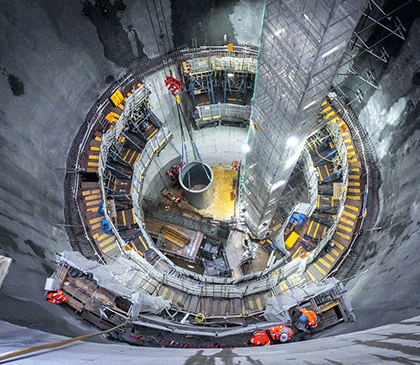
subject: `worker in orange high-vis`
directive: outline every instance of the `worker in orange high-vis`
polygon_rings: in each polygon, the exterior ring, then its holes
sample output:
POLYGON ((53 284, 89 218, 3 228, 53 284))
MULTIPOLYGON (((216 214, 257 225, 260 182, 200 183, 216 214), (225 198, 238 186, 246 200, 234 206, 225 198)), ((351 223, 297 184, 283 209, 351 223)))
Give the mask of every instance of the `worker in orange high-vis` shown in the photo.
POLYGON ((52 303, 57 304, 67 303, 68 301, 64 294, 61 290, 51 291, 47 296, 47 300, 52 303))
POLYGON ((304 308, 300 310, 301 314, 298 321, 297 326, 298 329, 312 329, 316 327, 317 325, 317 316, 315 312, 314 311, 308 310, 304 308))
POLYGON ((293 332, 289 327, 283 326, 277 326, 275 327, 271 327, 270 330, 270 334, 271 338, 275 341, 278 341, 283 343, 285 342, 289 342, 292 337, 294 333, 293 332))
POLYGON ((269 337, 266 332, 255 332, 250 341, 252 347, 253 346, 261 346, 270 345, 271 343, 269 337))

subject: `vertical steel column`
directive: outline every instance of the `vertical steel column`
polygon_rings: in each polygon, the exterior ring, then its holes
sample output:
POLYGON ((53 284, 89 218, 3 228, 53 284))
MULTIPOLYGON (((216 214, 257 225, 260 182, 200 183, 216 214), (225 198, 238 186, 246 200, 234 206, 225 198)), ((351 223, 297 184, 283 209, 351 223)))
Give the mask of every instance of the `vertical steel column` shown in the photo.
POLYGON ((251 150, 246 157, 245 174, 242 179, 240 208, 249 227, 259 238, 265 236, 282 192, 299 157, 306 139, 316 122, 317 114, 340 64, 345 50, 357 23, 368 1, 366 0, 267 0, 264 13, 258 60, 257 76, 252 104, 251 122, 256 126, 251 126, 248 141, 251 150))

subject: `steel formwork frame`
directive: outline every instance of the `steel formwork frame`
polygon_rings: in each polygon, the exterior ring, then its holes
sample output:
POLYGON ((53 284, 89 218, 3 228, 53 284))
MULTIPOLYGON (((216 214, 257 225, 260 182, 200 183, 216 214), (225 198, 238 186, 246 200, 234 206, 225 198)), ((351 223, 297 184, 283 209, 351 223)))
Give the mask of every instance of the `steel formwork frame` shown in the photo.
POLYGON ((257 76, 252 104, 251 117, 252 126, 248 136, 248 145, 252 148, 246 156, 246 162, 241 186, 240 211, 249 227, 257 237, 261 238, 266 235, 280 197, 304 146, 305 140, 314 129, 319 108, 329 89, 332 81, 340 65, 345 50, 359 19, 367 5, 367 0, 267 0, 264 11, 258 60, 257 76))

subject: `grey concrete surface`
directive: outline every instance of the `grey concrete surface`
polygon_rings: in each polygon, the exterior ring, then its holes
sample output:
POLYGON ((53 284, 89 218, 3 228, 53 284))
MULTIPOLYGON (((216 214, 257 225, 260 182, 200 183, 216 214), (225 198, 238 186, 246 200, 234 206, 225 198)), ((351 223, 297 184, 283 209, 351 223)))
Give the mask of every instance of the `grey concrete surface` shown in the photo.
MULTIPOLYGON (((109 85, 106 81, 124 74, 125 69, 111 60, 116 54, 106 53, 97 28, 87 16, 81 14, 81 4, 75 0, 43 1, 0 1, 0 68, 3 76, 0 80, 0 174, 0 254, 12 257, 13 261, 0 293, 0 318, 23 326, 73 336, 91 331, 88 327, 63 308, 51 305, 42 299, 44 280, 54 267, 54 253, 71 248, 64 229, 63 170, 71 143, 91 106, 109 85)), ((419 226, 420 208, 418 164, 420 140, 419 125, 419 85, 412 82, 413 76, 420 71, 419 48, 419 22, 411 27, 404 49, 391 60, 385 70, 378 91, 374 92, 359 116, 368 129, 377 148, 383 180, 382 190, 383 208, 372 239, 364 267, 347 286, 358 320, 355 325, 339 326, 324 334, 372 327, 419 315, 419 226)), ((178 19, 174 14, 175 5, 181 10, 180 2, 171 1, 171 29, 175 45, 187 44, 191 37, 210 32, 202 41, 223 44, 225 33, 228 41, 247 39, 247 27, 241 28, 238 23, 249 10, 251 19, 259 18, 244 1, 215 2, 214 8, 227 10, 222 14, 215 10, 206 12, 198 19, 198 9, 185 8, 178 19), (189 15, 191 19, 191 27, 179 22, 189 15)), ((381 363, 414 362, 405 358, 412 355, 414 346, 418 350, 418 336, 412 338, 372 340, 368 348, 379 352, 364 363, 381 363)), ((117 14, 124 32, 129 32, 130 25, 140 33, 141 22, 135 17, 143 2, 133 1, 127 2, 127 9, 117 14)), ((232 363, 267 363, 278 356, 274 347, 268 351, 253 350, 262 360, 246 355, 239 359, 233 358, 232 363)), ((307 361, 312 361, 308 352, 317 342, 278 348, 291 350, 283 358, 298 364, 300 353, 307 353, 307 361)), ((220 357, 195 352, 196 356, 187 364, 223 362, 220 357)), ((150 28, 138 37, 146 54, 154 54, 153 42, 148 43, 150 28)), ((0 331, 3 346, 18 334, 23 336, 25 330, 15 333, 3 326, 0 331)), ((130 59, 135 55, 135 45, 127 33, 124 43, 130 59)), ((341 363, 338 349, 319 363, 341 363)), ((350 335, 352 347, 348 347, 355 357, 359 349, 356 335, 350 335)), ((174 355, 168 350, 150 356, 147 361, 156 363, 158 357, 174 355)), ((100 356, 92 353, 80 355, 80 360, 93 361, 100 356)), ((139 355, 138 349, 123 346, 123 352, 139 355)), ((337 338, 326 341, 325 346, 335 346, 341 342, 337 338)), ((37 341, 21 337, 25 345, 37 341)), ((234 145, 226 147, 226 156, 230 156, 230 148, 234 145)), ((168 122, 171 118, 170 113, 164 116, 168 122)), ((165 9, 169 6, 167 1, 163 1, 165 9)), ((216 153, 209 150, 209 158, 216 153)))
MULTIPOLYGON (((113 364, 128 361, 144 365, 154 365, 167 358, 171 365, 219 365, 223 364, 242 365, 265 365, 286 363, 311 365, 340 364, 416 364, 420 362, 420 353, 419 349, 420 341, 420 317, 415 317, 394 325, 390 325, 352 334, 343 335, 310 341, 276 345, 259 348, 192 349, 179 349, 136 347, 125 344, 103 344, 78 342, 65 347, 52 350, 45 350, 40 353, 24 355, 17 359, 17 364, 63 364, 90 363, 113 364)), ((0 354, 28 347, 62 341, 65 337, 47 334, 0 322, 0 354)), ((15 363, 11 360, 0 363, 15 363)))

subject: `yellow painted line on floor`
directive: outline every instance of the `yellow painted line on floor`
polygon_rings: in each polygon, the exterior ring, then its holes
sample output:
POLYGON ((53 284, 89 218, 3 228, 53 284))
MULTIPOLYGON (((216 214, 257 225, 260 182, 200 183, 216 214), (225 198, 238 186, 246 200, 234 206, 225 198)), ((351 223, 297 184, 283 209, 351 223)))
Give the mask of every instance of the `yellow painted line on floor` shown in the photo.
POLYGON ((351 151, 347 153, 348 159, 353 158, 351 157, 355 156, 355 152, 353 151, 351 151))
POLYGON ((143 291, 145 291, 148 287, 150 285, 150 281, 153 279, 151 277, 142 287, 143 291))
POLYGON ((96 141, 101 141, 101 137, 97 136, 95 138, 96 141))
POLYGON ((101 216, 99 217, 93 218, 90 220, 89 221, 90 225, 91 224, 97 223, 101 221, 103 217, 101 216))
POLYGON ((95 239, 96 239, 100 236, 98 235, 100 234, 97 233, 93 234, 92 238, 93 237, 95 239))
POLYGON ((308 232, 308 235, 310 235, 311 229, 314 222, 315 221, 311 221, 309 228, 307 232, 308 232))
POLYGON ((318 261, 328 269, 331 267, 331 264, 323 259, 324 258, 319 258, 318 261))
POLYGON ((166 269, 166 267, 159 262, 158 263, 165 271, 166 269))
POLYGON ((328 253, 325 257, 330 261, 333 263, 334 263, 335 259, 329 254, 328 253))
POLYGON ((161 297, 162 295, 162 297, 164 300, 168 291, 168 288, 165 287, 163 291, 161 297))
POLYGON ((248 303, 250 310, 254 310, 254 304, 252 300, 250 299, 249 298, 248 303))
POLYGON ((175 295, 175 293, 176 292, 172 291, 168 299, 169 302, 173 302, 172 301, 175 295))
POLYGON ((89 155, 88 158, 94 160, 99 160, 99 155, 89 155))
POLYGON ((98 167, 98 162, 88 162, 88 164, 86 165, 91 166, 98 167))
POLYGON ((335 114, 335 111, 333 111, 331 112, 325 116, 325 119, 329 119, 331 117, 335 114))
POLYGON ((356 173, 360 173, 360 168, 351 168, 351 172, 356 173))
POLYGON ((309 270, 306 270, 306 272, 312 281, 316 281, 316 279, 313 275, 309 270))
POLYGON ((356 223, 355 222, 347 219, 343 217, 341 217, 340 220, 340 222, 342 222, 351 226, 352 226, 356 223))
POLYGON ((183 303, 183 296, 184 295, 180 294, 177 299, 175 303, 183 303))
POLYGON ((327 103, 326 99, 321 105, 322 106, 326 105, 327 103))
POLYGON ((92 201, 86 202, 86 206, 99 205, 99 203, 102 201, 100 200, 94 200, 96 201, 92 201))
POLYGON ((97 223, 93 225, 90 227, 94 230, 99 228, 100 226, 101 228, 101 223, 97 223))
POLYGON ((359 209, 359 208, 354 206, 348 205, 345 204, 345 208, 355 211, 357 211, 358 213, 359 209))
POLYGON ((331 197, 331 207, 334 207, 334 197, 331 197))
POLYGON ((327 171, 327 176, 330 176, 329 169, 328 171, 327 165, 323 165, 325 166, 326 173, 327 171))
POLYGON ((346 248, 338 242, 334 240, 331 241, 335 244, 333 245, 336 245, 339 249, 343 250, 346 248))
POLYGON ((128 156, 131 151, 129 148, 123 158, 125 160, 126 160, 128 156))
POLYGON ((296 258, 299 252, 299 250, 298 248, 292 256, 292 260, 296 258))
POLYGON ((324 114, 328 111, 331 110, 331 106, 329 106, 320 112, 322 113, 320 114, 324 114))
POLYGON ((91 193, 94 194, 99 194, 100 193, 100 189, 95 189, 94 191, 93 189, 91 193))
POLYGON ((334 247, 331 251, 331 253, 338 257, 339 255, 340 257, 340 254, 334 247))
POLYGON ((348 185, 351 186, 360 186, 360 182, 349 182, 348 185))
POLYGON ((113 241, 114 241, 114 237, 112 236, 102 242, 100 243, 100 247, 104 247, 105 246, 113 241))
POLYGON ((352 145, 348 145, 346 146, 347 150, 355 149, 354 148, 354 146, 352 145))
POLYGON ((90 149, 90 150, 95 151, 99 151, 100 149, 100 148, 95 146, 91 146, 90 149))
POLYGON ((358 175, 349 175, 349 179, 360 179, 360 176, 358 175))
POLYGON ((317 200, 317 208, 320 208, 320 195, 318 195, 317 200))
POLYGON ((125 211, 124 210, 122 211, 123 225, 126 226, 125 211))
POLYGON ((351 237, 341 232, 336 232, 336 234, 348 240, 352 239, 351 238, 351 237))
POLYGON ((111 250, 117 247, 118 245, 116 242, 115 243, 107 247, 102 251, 105 253, 106 253, 111 250))
POLYGON ((344 210, 343 213, 343 215, 345 215, 351 218, 356 219, 357 217, 356 215, 348 212, 344 210))
POLYGON ((338 227, 340 229, 348 232, 352 232, 352 228, 347 227, 341 224, 339 224, 338 227))
POLYGON ((359 196, 351 196, 347 195, 347 199, 356 200, 361 200, 361 197, 359 196))
POLYGON ((361 193, 360 189, 358 188, 349 188, 348 191, 354 193, 361 193))
POLYGON ((131 166, 132 162, 133 159, 136 155, 136 151, 133 151, 133 153, 131 157, 128 162, 131 166))
POLYGON ((345 139, 344 138, 344 143, 350 143, 353 141, 349 138, 345 139))
POLYGON ((322 275, 326 275, 328 273, 316 263, 313 264, 314 266, 322 275))
POLYGON ((262 301, 261 303, 261 298, 259 297, 256 298, 256 303, 259 310, 263 310, 262 301))
POLYGON ((90 190, 85 190, 87 191, 82 191, 82 196, 90 195, 91 194, 90 190))
POLYGON ((134 164, 139 160, 141 153, 138 153, 138 154, 134 162, 134 164))
POLYGON ((327 228, 328 227, 324 226, 324 229, 322 234, 321 237, 322 239, 324 237, 327 230, 327 228))
POLYGON ((100 235, 97 240, 100 241, 101 241, 107 237, 109 236, 105 233, 101 235, 100 235))
POLYGON ((315 238, 320 225, 318 222, 317 225, 315 229, 315 231, 313 237, 315 238))
POLYGON ((343 137, 348 136, 349 136, 349 133, 347 132, 343 132, 342 135, 343 137))
POLYGON ((317 167, 317 169, 320 179, 323 180, 322 177, 322 175, 319 167, 317 167))
MULTIPOLYGON (((139 236, 139 238, 145 249, 148 250, 148 248, 141 236, 139 236)), ((164 268, 166 269, 165 266, 164 268)))
POLYGON ((148 140, 153 137, 153 135, 157 133, 158 129, 157 129, 154 131, 153 132, 147 139, 148 140))
POLYGON ((95 195, 86 196, 85 199, 86 201, 90 201, 92 200, 101 198, 101 195, 99 194, 95 195))

